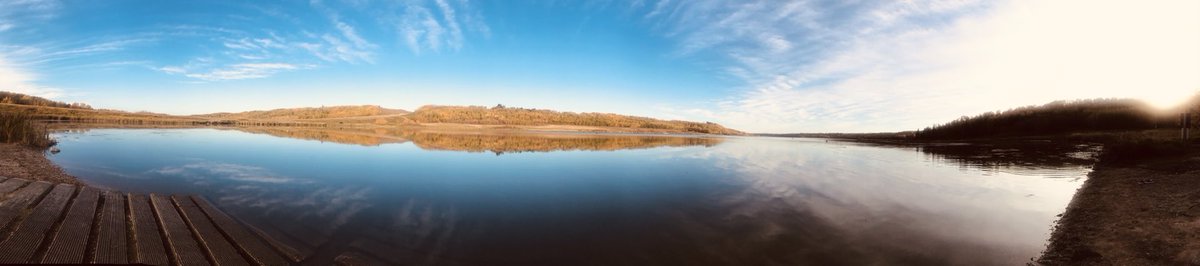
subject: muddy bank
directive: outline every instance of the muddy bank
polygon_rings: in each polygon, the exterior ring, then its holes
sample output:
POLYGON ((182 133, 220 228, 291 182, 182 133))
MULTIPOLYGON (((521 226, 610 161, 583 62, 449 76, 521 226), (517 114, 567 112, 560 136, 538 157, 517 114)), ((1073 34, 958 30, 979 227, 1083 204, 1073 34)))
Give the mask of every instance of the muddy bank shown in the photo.
POLYGON ((1140 160, 1122 163, 1102 163, 1090 174, 1086 184, 1078 192, 1056 227, 1046 251, 1038 262, 1045 265, 1200 265, 1200 152, 1194 150, 1185 155, 1140 160))
POLYGON ((60 168, 43 155, 42 151, 37 151, 26 147, 13 144, 0 144, 0 163, 0 176, 23 179, 44 181, 54 183, 65 183, 69 184, 82 185, 76 178, 67 174, 60 168))

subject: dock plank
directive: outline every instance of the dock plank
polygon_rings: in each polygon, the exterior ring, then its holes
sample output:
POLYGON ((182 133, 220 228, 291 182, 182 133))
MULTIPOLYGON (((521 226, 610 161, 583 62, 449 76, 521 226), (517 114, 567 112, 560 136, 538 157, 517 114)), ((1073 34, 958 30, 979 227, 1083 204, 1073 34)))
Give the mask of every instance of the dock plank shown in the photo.
POLYGON ((211 219, 215 225, 229 237, 233 243, 239 247, 255 263, 259 265, 287 265, 289 262, 276 252, 265 242, 250 232, 231 217, 219 210, 203 197, 193 196, 192 199, 200 209, 204 211, 211 219))
POLYGON ((335 258, 335 265, 344 266, 365 266, 388 265, 392 265, 358 252, 348 251, 350 252, 345 252, 339 255, 335 258))
POLYGON ((314 251, 313 247, 308 246, 300 241, 292 238, 288 236, 284 233, 270 226, 258 227, 247 225, 247 228, 257 234, 294 262, 299 262, 307 258, 312 255, 314 251))
POLYGON ((167 265, 170 263, 158 225, 154 211, 151 207, 148 198, 144 195, 128 194, 128 198, 132 221, 133 235, 135 242, 134 249, 135 253, 134 262, 143 264, 154 265, 167 265))
MULTIPOLYGON (((91 262, 102 264, 125 264, 129 262, 128 253, 129 255, 128 241, 126 208, 127 202, 121 194, 111 191, 105 191, 103 197, 103 203, 99 215, 97 224, 97 231, 95 243, 95 248, 91 262)), ((162 240, 158 240, 160 244, 162 240)))
POLYGON ((4 181, 0 183, 0 200, 5 195, 21 187, 29 182, 26 180, 13 178, 13 179, 2 180, 4 181))
POLYGON ((52 239, 46 253, 41 261, 42 263, 71 264, 84 263, 87 246, 96 212, 95 212, 99 199, 99 190, 89 187, 84 187, 80 191, 71 205, 57 232, 52 239))
MULTIPOLYGON (((312 247, 272 228, 271 232, 286 239, 279 240, 266 231, 247 225, 218 209, 205 199, 198 196, 173 196, 124 194, 95 188, 0 177, 0 233, 0 264, 19 263, 75 264, 86 263, 113 264, 136 263, 150 265, 286 265, 306 260, 314 251, 312 247)), ((349 254, 344 258, 360 263, 373 258, 358 258, 359 254, 349 254)), ((328 239, 305 239, 311 242, 324 242, 328 239)))
POLYGON ((205 249, 210 260, 216 265, 250 265, 241 255, 238 251, 222 234, 203 211, 194 203, 190 197, 182 196, 172 196, 171 198, 179 209, 201 247, 205 249))
MULTIPOLYGON (((0 202, 0 228, 5 228, 17 218, 21 215, 23 211, 31 205, 47 191, 51 188, 52 184, 44 182, 33 182, 12 193, 8 198, 0 202)), ((0 236, 0 240, 6 237, 0 236)))
POLYGON ((46 236, 62 215, 65 207, 75 191, 75 186, 64 184, 59 184, 40 201, 26 219, 22 221, 9 238, 0 243, 0 263, 8 264, 32 262, 36 251, 43 243, 46 236))
POLYGON ((179 265, 210 265, 204 253, 200 248, 199 244, 195 241, 191 235, 191 231, 169 198, 161 195, 151 194, 151 202, 159 219, 159 226, 163 229, 164 235, 167 240, 169 253, 173 256, 175 263, 179 265))

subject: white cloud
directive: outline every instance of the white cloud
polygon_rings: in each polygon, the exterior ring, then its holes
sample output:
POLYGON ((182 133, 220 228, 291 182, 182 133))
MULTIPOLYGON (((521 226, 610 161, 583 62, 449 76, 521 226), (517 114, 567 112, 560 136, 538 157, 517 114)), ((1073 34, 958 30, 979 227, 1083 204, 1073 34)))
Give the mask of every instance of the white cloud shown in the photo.
POLYGON ((736 63, 726 68, 729 74, 747 82, 743 92, 714 104, 716 111, 698 111, 689 107, 665 108, 669 111, 719 121, 736 128, 761 132, 887 131, 915 129, 967 115, 1064 99, 1107 97, 1138 97, 1162 106, 1177 103, 1200 87, 1200 20, 1188 11, 1200 10, 1200 1, 1165 1, 1154 4, 1122 2, 1068 1, 1014 1, 999 3, 978 3, 970 1, 905 1, 866 6, 843 17, 831 17, 806 1, 777 5, 759 2, 730 4, 716 0, 679 7, 684 13, 669 36, 680 40, 680 55, 705 52, 723 54, 736 63))
POLYGON ((308 52, 313 56, 328 62, 367 63, 374 63, 374 58, 372 52, 378 46, 368 41, 359 35, 355 29, 350 25, 335 19, 333 23, 339 34, 338 35, 330 34, 317 35, 309 33, 307 37, 317 39, 310 42, 295 42, 295 47, 308 52))
POLYGON ((168 66, 159 68, 157 69, 165 73, 174 74, 183 74, 187 72, 185 68, 174 66, 168 66))
POLYGON ((480 14, 471 8, 468 1, 449 2, 445 0, 434 0, 434 7, 428 7, 421 3, 411 2, 404 6, 400 16, 386 22, 394 24, 400 37, 413 53, 418 54, 427 49, 438 53, 444 49, 456 51, 464 46, 466 30, 476 32, 486 38, 490 37, 491 32, 480 14), (437 14, 432 10, 436 8, 437 14))
POLYGON ((280 72, 309 68, 312 66, 288 64, 286 63, 240 63, 216 68, 212 68, 197 71, 189 68, 199 68, 194 65, 178 66, 167 66, 158 68, 159 71, 170 74, 181 75, 192 78, 208 81, 219 81, 263 78, 268 77, 280 72))
POLYGON ((283 184, 308 183, 311 181, 282 176, 262 167, 216 162, 197 162, 176 166, 170 166, 148 171, 148 173, 152 173, 160 175, 185 177, 190 178, 203 178, 207 179, 216 178, 222 178, 234 181, 260 183, 283 184))
POLYGON ((131 46, 159 41, 154 37, 135 37, 137 36, 113 40, 99 41, 93 44, 77 47, 61 48, 48 51, 44 51, 37 49, 28 55, 28 62, 32 64, 41 64, 56 61, 81 57, 110 52, 125 50, 131 46))

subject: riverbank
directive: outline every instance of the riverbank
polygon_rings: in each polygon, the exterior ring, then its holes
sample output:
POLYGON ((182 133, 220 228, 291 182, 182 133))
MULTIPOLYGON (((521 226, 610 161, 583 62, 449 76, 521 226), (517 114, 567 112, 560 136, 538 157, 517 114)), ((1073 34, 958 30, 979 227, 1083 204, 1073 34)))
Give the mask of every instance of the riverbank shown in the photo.
POLYGON ((41 152, 21 145, 0 143, 0 154, 5 155, 0 158, 0 176, 55 183, 61 183, 77 185, 84 185, 76 178, 69 175, 51 161, 41 152))
POLYGON ((1102 161, 1089 176, 1085 184, 1077 193, 1056 227, 1045 252, 1037 263, 1045 265, 1200 265, 1200 153, 1194 149, 1186 154, 1148 159, 1144 158, 1119 162, 1102 161))

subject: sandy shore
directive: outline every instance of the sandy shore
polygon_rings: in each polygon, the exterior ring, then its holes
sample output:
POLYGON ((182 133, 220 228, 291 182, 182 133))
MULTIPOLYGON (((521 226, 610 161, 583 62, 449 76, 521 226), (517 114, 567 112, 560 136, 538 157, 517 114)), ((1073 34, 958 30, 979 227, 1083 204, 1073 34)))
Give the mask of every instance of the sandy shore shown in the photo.
POLYGON ((0 176, 33 180, 47 181, 53 183, 65 183, 69 184, 82 185, 75 177, 69 175, 44 156, 42 152, 17 145, 0 143, 0 163, 0 176))
POLYGON ((1045 253, 1038 262, 1045 265, 1200 265, 1200 152, 1193 151, 1189 155, 1143 160, 1122 164, 1100 164, 1090 175, 1084 186, 1078 192, 1057 226, 1045 253))

